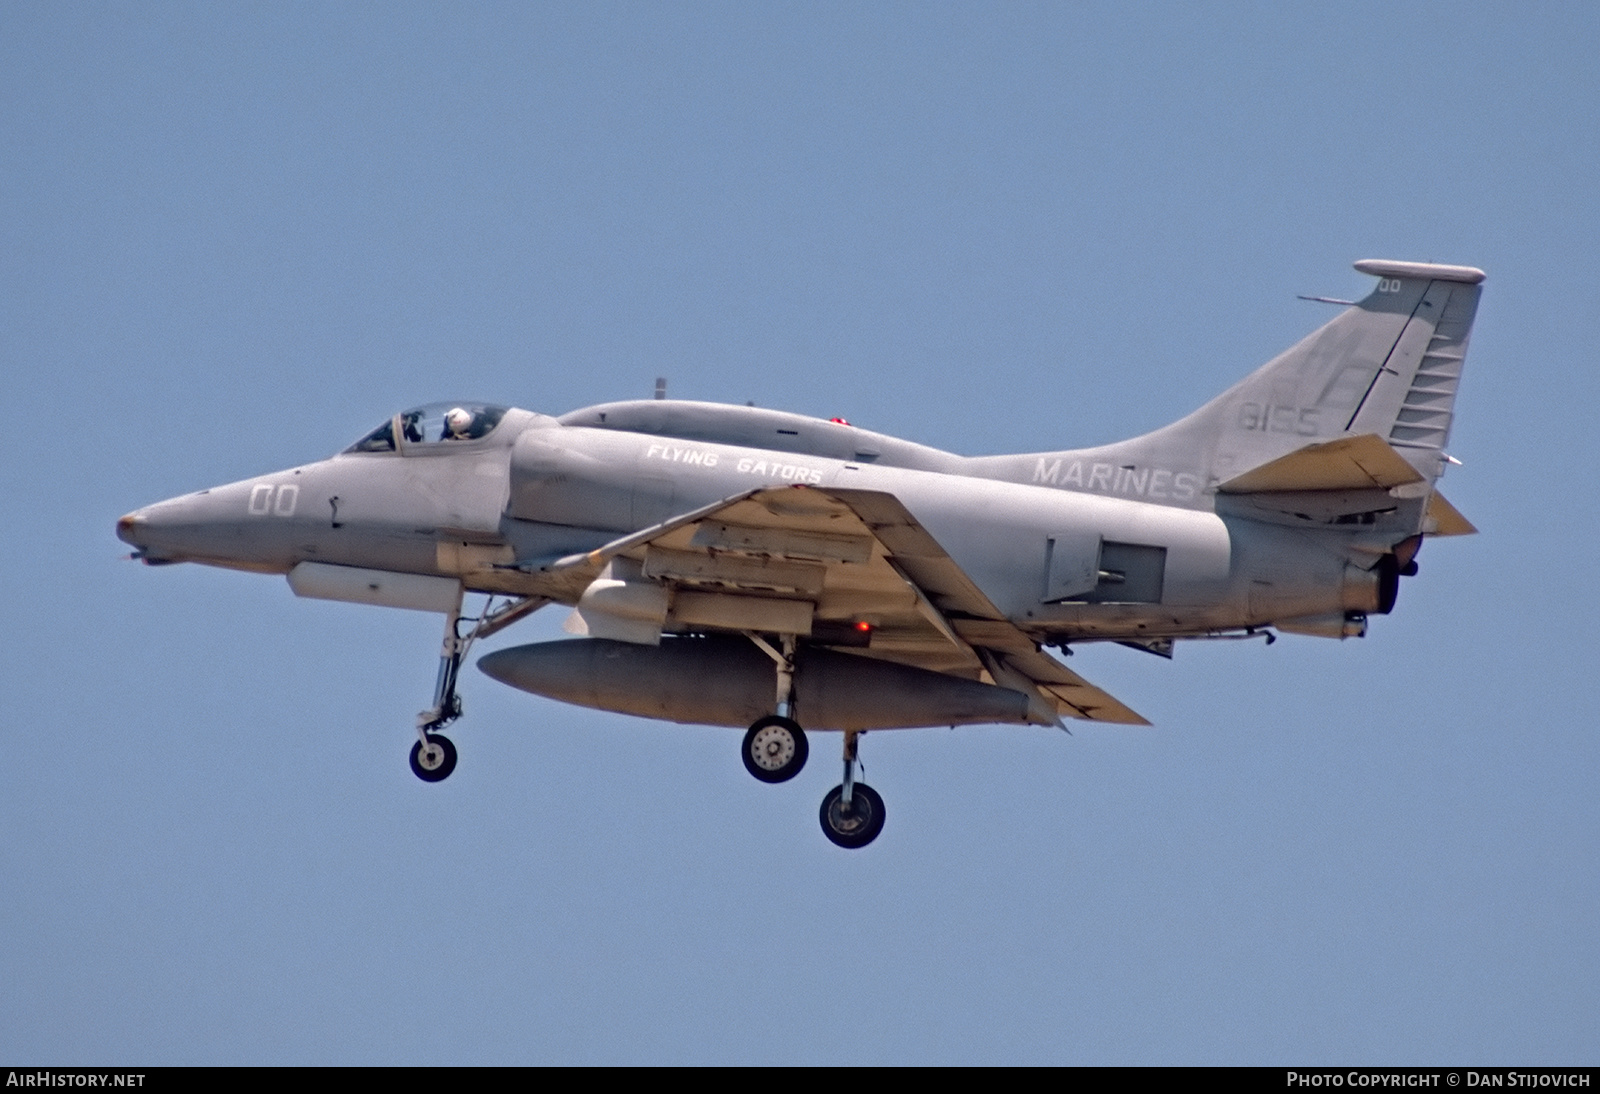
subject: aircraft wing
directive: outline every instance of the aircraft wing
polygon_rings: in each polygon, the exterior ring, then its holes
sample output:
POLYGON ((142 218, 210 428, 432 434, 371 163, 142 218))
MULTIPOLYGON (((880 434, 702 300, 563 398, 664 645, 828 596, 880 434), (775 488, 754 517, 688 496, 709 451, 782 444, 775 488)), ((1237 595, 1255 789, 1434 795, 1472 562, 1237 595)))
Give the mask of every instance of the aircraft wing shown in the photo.
POLYGON ((1032 722, 1059 725, 1059 716, 1124 724, 1149 724, 1145 719, 1063 666, 1012 624, 895 496, 883 492, 806 486, 761 488, 727 498, 542 569, 571 602, 610 564, 671 589, 669 625, 729 630, 793 631, 862 655, 1009 687, 1029 696, 1032 722))

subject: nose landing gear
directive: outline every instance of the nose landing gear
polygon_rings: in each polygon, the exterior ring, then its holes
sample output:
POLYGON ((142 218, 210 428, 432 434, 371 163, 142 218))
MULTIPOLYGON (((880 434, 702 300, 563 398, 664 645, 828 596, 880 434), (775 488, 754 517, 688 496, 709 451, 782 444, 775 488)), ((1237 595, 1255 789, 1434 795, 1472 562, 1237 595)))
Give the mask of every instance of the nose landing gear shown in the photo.
POLYGON ((549 601, 542 598, 526 597, 511 601, 492 611, 494 596, 485 601, 483 614, 475 620, 461 616, 464 589, 458 587, 454 605, 447 615, 432 708, 417 715, 417 742, 410 751, 410 766, 416 776, 426 782, 439 782, 448 777, 456 768, 458 753, 453 743, 439 731, 462 716, 462 704, 456 688, 460 666, 474 641, 492 634, 526 616, 549 601), (464 622, 473 624, 464 635, 461 630, 464 622))
POLYGON ((450 739, 440 734, 426 734, 412 747, 409 758, 412 771, 420 779, 427 782, 438 782, 448 777, 456 767, 458 756, 457 750, 450 739))

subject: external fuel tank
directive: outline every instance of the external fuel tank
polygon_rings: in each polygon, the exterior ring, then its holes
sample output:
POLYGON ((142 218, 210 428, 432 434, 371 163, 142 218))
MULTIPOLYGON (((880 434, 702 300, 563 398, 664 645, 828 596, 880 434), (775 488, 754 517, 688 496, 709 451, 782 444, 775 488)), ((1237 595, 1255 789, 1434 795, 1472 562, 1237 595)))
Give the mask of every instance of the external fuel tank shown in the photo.
MULTIPOLYGON (((777 678, 773 661, 745 638, 709 637, 665 637, 657 647, 595 638, 544 642, 504 649, 483 657, 477 664, 490 677, 530 693, 592 708, 678 722, 743 727, 773 711, 777 678)), ((1027 723, 1027 697, 1011 689, 827 649, 803 646, 796 655, 795 715, 808 730, 862 730, 966 724, 1027 723)))

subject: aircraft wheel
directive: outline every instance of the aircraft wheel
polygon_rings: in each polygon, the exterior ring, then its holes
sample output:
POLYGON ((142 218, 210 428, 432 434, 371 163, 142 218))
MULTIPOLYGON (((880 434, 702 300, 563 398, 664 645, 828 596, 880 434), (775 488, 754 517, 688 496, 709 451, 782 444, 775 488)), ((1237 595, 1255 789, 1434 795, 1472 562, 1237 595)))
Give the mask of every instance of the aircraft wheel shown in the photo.
POLYGON ((842 805, 843 785, 837 786, 825 797, 820 810, 821 827, 829 840, 843 848, 861 848, 872 842, 882 830, 885 819, 885 807, 882 797, 868 785, 858 782, 853 785, 851 811, 846 815, 842 805))
POLYGON ((426 782, 439 782, 448 777, 456 767, 458 756, 456 746, 446 737, 439 734, 427 734, 428 748, 424 748, 422 741, 417 741, 410 751, 410 766, 416 776, 426 782))
POLYGON ((756 779, 768 783, 779 783, 791 779, 798 774, 806 762, 809 750, 806 736, 799 724, 788 718, 774 715, 762 718, 753 723, 745 735, 741 751, 745 767, 756 779))

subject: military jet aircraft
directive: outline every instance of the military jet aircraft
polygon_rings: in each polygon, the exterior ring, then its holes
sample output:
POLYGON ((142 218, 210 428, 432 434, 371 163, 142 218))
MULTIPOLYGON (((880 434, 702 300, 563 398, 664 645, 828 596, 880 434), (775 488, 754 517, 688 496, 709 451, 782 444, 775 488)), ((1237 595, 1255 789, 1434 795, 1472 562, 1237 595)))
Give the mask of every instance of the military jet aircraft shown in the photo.
POLYGON ((736 405, 658 399, 603 404, 555 416, 481 403, 443 403, 398 413, 332 458, 154 504, 120 518, 116 531, 148 565, 191 562, 286 576, 295 594, 441 613, 445 628, 432 708, 419 715, 410 767, 425 782, 448 777, 458 751, 440 731, 461 715, 457 675, 470 646, 554 602, 572 609, 565 628, 577 637, 500 649, 477 662, 490 677, 541 696, 646 718, 746 728, 740 755, 751 775, 770 784, 794 778, 808 759, 808 731, 841 732, 843 776, 819 811, 824 834, 840 847, 865 847, 883 829, 884 801, 858 777, 858 738, 869 730, 981 723, 1062 725, 1062 718, 1147 725, 1140 716, 1066 667, 1049 649, 1110 640, 1169 657, 1176 641, 1298 634, 1341 639, 1364 635, 1371 615, 1388 613, 1425 537, 1475 531, 1436 490, 1484 272, 1468 267, 1364 259, 1355 268, 1378 279, 1372 293, 1305 338, 1181 421, 1131 440, 1088 449, 967 458, 844 423, 736 405), (467 593, 488 597, 475 616, 463 613, 467 593))

